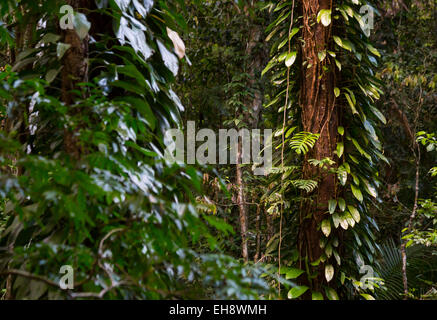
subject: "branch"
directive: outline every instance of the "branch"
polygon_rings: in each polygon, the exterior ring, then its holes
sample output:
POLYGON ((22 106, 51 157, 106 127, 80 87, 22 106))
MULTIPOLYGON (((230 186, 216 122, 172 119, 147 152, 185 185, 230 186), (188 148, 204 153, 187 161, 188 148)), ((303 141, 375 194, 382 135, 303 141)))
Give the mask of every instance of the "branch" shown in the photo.
POLYGON ((59 284, 51 280, 38 275, 33 274, 26 271, 15 269, 8 269, 0 273, 0 275, 6 275, 4 276, 15 275, 20 276, 34 280, 40 281, 52 286, 57 287, 59 288, 59 284))

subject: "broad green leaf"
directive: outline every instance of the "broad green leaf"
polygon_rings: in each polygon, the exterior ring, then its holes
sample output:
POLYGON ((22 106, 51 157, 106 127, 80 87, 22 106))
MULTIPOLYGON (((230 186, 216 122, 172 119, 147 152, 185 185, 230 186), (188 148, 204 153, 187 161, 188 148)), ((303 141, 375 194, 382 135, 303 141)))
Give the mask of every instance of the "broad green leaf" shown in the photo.
POLYGON ((346 204, 344 199, 340 197, 338 200, 338 204, 341 211, 344 211, 346 207, 346 204))
POLYGON ((354 46, 353 43, 346 39, 341 39, 341 38, 337 36, 333 36, 335 43, 342 48, 347 50, 351 52, 356 50, 354 46))
POLYGON ((294 279, 299 277, 304 271, 300 269, 295 268, 291 268, 287 271, 286 275, 286 279, 294 279))
POLYGON ((338 295, 334 289, 330 288, 325 288, 325 292, 327 297, 328 297, 329 300, 339 300, 339 299, 338 295))
POLYGON ((293 287, 288 293, 288 298, 291 299, 295 299, 297 298, 306 292, 309 288, 306 286, 295 286, 297 287, 293 287))
POLYGON ((353 206, 349 205, 348 206, 347 205, 349 212, 353 218, 357 223, 360 222, 360 216, 359 211, 353 206))
POLYGON ((331 225, 329 220, 327 219, 326 219, 322 221, 321 226, 322 231, 325 236, 328 237, 331 232, 331 225))
POLYGON ((272 58, 274 59, 271 59, 267 65, 263 70, 261 74, 263 77, 265 73, 266 73, 277 64, 277 58, 272 58))
POLYGON ((333 36, 333 38, 337 45, 341 47, 343 46, 341 38, 337 36, 333 36))
POLYGON ((322 24, 326 27, 330 25, 331 21, 331 10, 329 9, 322 9, 318 14, 317 18, 317 22, 319 23, 322 22, 322 24))
POLYGON ((366 192, 372 196, 372 197, 377 198, 378 194, 377 190, 370 184, 368 180, 364 179, 361 180, 363 181, 365 186, 366 192))
POLYGON ((338 178, 342 186, 344 186, 346 184, 347 180, 347 171, 343 168, 345 167, 340 167, 338 170, 338 178))
POLYGON ((344 134, 344 127, 340 126, 338 128, 338 133, 343 136, 344 134))
POLYGON ((375 298, 369 294, 362 293, 359 295, 363 296, 366 300, 375 300, 375 298))
POLYGON ((48 33, 44 35, 40 42, 43 43, 56 43, 62 37, 59 35, 51 33, 48 33))
POLYGON ((57 68, 59 69, 52 69, 48 71, 45 77, 46 81, 50 83, 55 79, 61 69, 62 68, 57 68))
POLYGON ((344 216, 346 219, 348 223, 348 225, 350 225, 352 227, 356 226, 355 225, 355 221, 352 216, 349 212, 345 212, 344 215, 344 216))
POLYGON ((370 52, 379 57, 381 57, 381 56, 378 50, 371 45, 372 44, 367 44, 367 48, 368 48, 370 52))
POLYGON ((329 264, 325 266, 325 277, 327 281, 328 282, 329 282, 333 279, 334 273, 334 267, 330 264, 329 264))
POLYGON ((324 300, 323 295, 319 292, 312 292, 312 300, 324 300))
POLYGON ((387 122, 387 121, 384 115, 376 108, 372 106, 370 106, 371 111, 372 111, 379 120, 384 124, 388 123, 387 122))
POLYGON ((323 61, 326 57, 326 50, 323 50, 318 52, 318 57, 320 61, 323 61))
POLYGON ((335 199, 331 199, 330 201, 329 199, 328 205, 328 209, 330 214, 333 214, 334 213, 336 208, 337 202, 335 199))
POLYGON ((349 225, 348 222, 346 214, 342 214, 340 217, 340 226, 345 230, 347 230, 349 225))
POLYGON ((337 87, 335 87, 334 90, 335 97, 339 97, 340 93, 340 89, 337 87))
POLYGON ((340 266, 341 264, 341 259, 338 253, 336 253, 338 252, 334 250, 333 252, 334 256, 334 258, 335 258, 338 265, 340 266))
POLYGON ((352 184, 351 185, 351 189, 354 196, 358 201, 362 202, 363 200, 363 196, 361 190, 357 187, 352 184))
POLYGON ((337 155, 340 159, 342 157, 344 150, 344 146, 343 142, 338 142, 337 145, 337 155))
POLYGON ((291 67, 294 63, 296 59, 297 55, 297 52, 295 51, 291 52, 287 55, 287 56, 285 60, 285 64, 287 67, 287 68, 291 67))
POLYGON ((340 216, 336 213, 332 215, 332 218, 335 229, 336 227, 337 229, 340 224, 341 220, 340 216))
POLYGON ((57 57, 58 59, 62 59, 62 58, 65 53, 71 46, 70 44, 61 43, 61 42, 57 44, 57 57))
POLYGON ((289 39, 290 41, 292 37, 299 32, 300 28, 296 27, 294 28, 293 28, 290 34, 289 39))

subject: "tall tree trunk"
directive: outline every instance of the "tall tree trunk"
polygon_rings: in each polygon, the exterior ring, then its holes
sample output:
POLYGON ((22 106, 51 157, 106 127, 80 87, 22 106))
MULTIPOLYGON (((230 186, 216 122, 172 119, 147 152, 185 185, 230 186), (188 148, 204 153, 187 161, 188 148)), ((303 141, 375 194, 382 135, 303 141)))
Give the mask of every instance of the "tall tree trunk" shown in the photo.
MULTIPOLYGON (((257 128, 261 114, 263 98, 262 90, 259 85, 259 77, 265 58, 265 53, 261 49, 256 47, 262 42, 263 28, 258 24, 250 18, 250 14, 246 11, 249 26, 248 39, 245 54, 247 61, 245 65, 245 71, 249 75, 248 84, 248 89, 252 92, 253 96, 246 99, 247 111, 243 114, 246 126, 250 128, 257 128)), ((240 142, 238 148, 238 153, 236 169, 236 180, 238 193, 237 198, 239 210, 240 225, 240 229, 242 240, 242 256, 245 261, 249 261, 249 252, 247 239, 247 235, 249 219, 249 211, 245 199, 245 184, 243 176, 244 169, 241 165, 241 159, 242 147, 240 142)), ((245 10, 255 10, 255 8, 248 8, 245 10)))
MULTIPOLYGON (((327 57, 322 62, 318 58, 318 52, 327 49, 331 39, 331 25, 326 27, 316 21, 317 13, 323 9, 332 9, 332 0, 308 0, 303 2, 303 36, 304 44, 302 48, 303 62, 307 62, 303 69, 303 79, 301 95, 302 117, 303 129, 307 132, 321 134, 313 149, 306 155, 306 159, 322 159, 328 157, 333 159, 337 141, 338 113, 335 103, 334 89, 335 85, 334 70, 327 57), (324 71, 323 66, 331 67, 329 71, 324 71)), ((309 259, 305 262, 301 260, 301 268, 307 268, 302 264, 317 261, 323 252, 319 245, 320 239, 324 236, 319 229, 319 225, 324 218, 328 209, 328 201, 336 196, 337 181, 336 176, 311 165, 305 160, 303 175, 305 179, 318 179, 318 187, 312 196, 313 201, 309 203, 303 203, 301 212, 299 236, 299 246, 300 256, 309 259)), ((313 290, 321 292, 322 284, 326 282, 324 278, 324 268, 322 262, 315 269, 318 273, 317 277, 309 283, 313 290)))
MULTIPOLYGON (((75 96, 72 91, 78 89, 77 84, 81 82, 86 82, 88 78, 88 48, 89 36, 86 36, 82 41, 74 29, 67 29, 62 32, 63 36, 63 42, 70 45, 70 47, 65 54, 63 58, 62 81, 62 92, 61 97, 63 102, 68 105, 74 104, 75 96)), ((64 148, 66 152, 75 158, 79 158, 80 152, 75 129, 71 128, 66 128, 64 132, 64 148)), ((91 4, 89 0, 68 0, 67 4, 71 6, 75 12, 83 11, 85 9, 90 9, 91 4)))
POLYGON ((237 202, 239 210, 240 233, 241 235, 241 250, 242 256, 245 262, 247 262, 249 258, 248 244, 247 240, 248 224, 248 214, 245 196, 245 184, 243 178, 243 169, 241 164, 242 158, 242 145, 240 140, 238 144, 236 171, 237 198, 237 202))

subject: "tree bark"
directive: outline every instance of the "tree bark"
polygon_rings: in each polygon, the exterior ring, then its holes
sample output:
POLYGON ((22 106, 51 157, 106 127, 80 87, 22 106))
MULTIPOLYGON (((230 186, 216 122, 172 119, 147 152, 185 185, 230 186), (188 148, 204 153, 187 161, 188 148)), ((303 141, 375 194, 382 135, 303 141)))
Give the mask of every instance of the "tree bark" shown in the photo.
POLYGON ((236 171, 237 197, 237 202, 239 210, 240 233, 241 235, 241 251, 242 257, 246 263, 249 258, 248 244, 247 240, 248 224, 248 215, 246 202, 245 195, 245 184, 243 178, 243 169, 241 164, 242 158, 242 148, 241 141, 239 141, 238 145, 236 171))
MULTIPOLYGON (((79 37, 75 29, 68 29, 62 31, 63 37, 63 42, 70 45, 70 47, 65 54, 63 58, 61 97, 62 100, 65 104, 70 105, 74 104, 75 96, 72 91, 78 88, 77 83, 88 81, 88 48, 89 36, 86 36, 82 41, 79 37)), ((75 158, 78 159, 80 155, 80 150, 76 133, 77 129, 73 128, 66 128, 64 131, 64 148, 66 152, 75 158)), ((67 4, 73 8, 75 13, 86 9, 90 9, 91 5, 90 0, 68 0, 67 4)))
MULTIPOLYGON (((248 11, 251 8, 246 8, 246 12, 249 26, 248 39, 245 54, 247 61, 245 65, 245 72, 249 75, 248 84, 248 89, 252 92, 253 96, 246 99, 245 103, 247 107, 247 111, 243 113, 244 121, 247 127, 252 128, 257 128, 261 114, 263 99, 263 94, 259 84, 259 77, 265 59, 263 50, 256 47, 262 41, 263 27, 250 18, 248 11)), ((240 229, 242 240, 242 256, 246 263, 249 259, 249 252, 247 238, 249 219, 249 211, 245 199, 245 182, 243 177, 244 169, 241 165, 241 157, 242 147, 240 142, 238 148, 238 153, 236 169, 236 183, 238 187, 237 201, 239 209, 240 229)))
MULTIPOLYGON (((335 97, 334 93, 335 81, 334 70, 327 56, 322 62, 318 58, 318 52, 327 49, 331 41, 331 25, 326 27, 316 21, 317 13, 323 9, 332 9, 332 0, 309 0, 303 2, 303 36, 304 44, 302 48, 302 57, 305 64, 302 72, 303 80, 301 94, 302 120, 304 131, 321 134, 313 149, 307 153, 305 160, 314 159, 320 160, 328 157, 334 160, 334 150, 336 150, 338 121, 338 111, 335 105, 335 97), (329 71, 324 71, 323 66, 330 67, 329 71)), ((325 217, 328 210, 328 201, 336 196, 337 183, 336 176, 311 165, 306 160, 303 170, 303 179, 318 179, 318 187, 312 196, 314 200, 309 203, 302 203, 299 233, 299 245, 300 257, 307 258, 307 262, 301 261, 301 268, 306 268, 303 264, 317 261, 323 252, 319 245, 321 237, 324 237, 319 229, 319 225, 325 217)), ((311 286, 313 291, 321 291, 322 284, 326 282, 324 278, 324 267, 321 262, 318 267, 311 270, 318 272, 317 277, 311 281, 305 280, 311 286)))

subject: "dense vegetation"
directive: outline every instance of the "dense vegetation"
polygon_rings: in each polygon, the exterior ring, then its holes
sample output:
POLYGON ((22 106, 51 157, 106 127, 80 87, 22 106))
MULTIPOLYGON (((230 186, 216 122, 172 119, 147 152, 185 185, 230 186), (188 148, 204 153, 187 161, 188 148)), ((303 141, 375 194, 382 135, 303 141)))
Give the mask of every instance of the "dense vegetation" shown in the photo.
POLYGON ((129 299, 433 299, 437 298, 437 36, 437 0, 284 0, 276 1, 222 0, 3 0, 0 7, 0 299, 77 299, 84 298, 129 299), (178 128, 189 134, 188 121, 194 121, 197 129, 272 129, 273 162, 271 170, 263 176, 254 174, 255 165, 243 162, 242 140, 236 144, 236 160, 227 164, 205 164, 168 160, 166 130, 178 128), (61 267, 67 265, 74 271, 74 289, 60 289, 61 267), (73 8, 72 16, 65 9, 64 4, 73 8))

